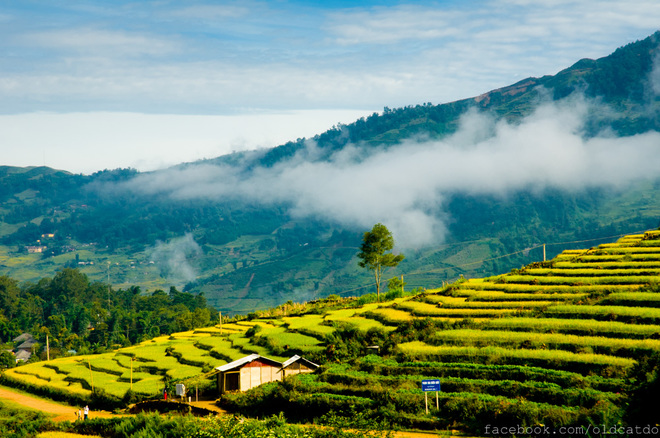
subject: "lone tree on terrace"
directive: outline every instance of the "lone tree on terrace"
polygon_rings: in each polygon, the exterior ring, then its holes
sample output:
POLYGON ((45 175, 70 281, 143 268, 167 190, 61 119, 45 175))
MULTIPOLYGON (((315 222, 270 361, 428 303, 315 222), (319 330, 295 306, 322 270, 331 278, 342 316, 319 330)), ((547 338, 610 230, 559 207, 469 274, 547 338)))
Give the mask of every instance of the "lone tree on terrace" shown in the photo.
POLYGON ((383 267, 396 267, 404 258, 402 254, 395 255, 386 251, 391 251, 394 246, 394 240, 390 231, 382 224, 379 223, 373 226, 372 230, 364 233, 363 240, 358 256, 361 260, 359 266, 374 271, 377 296, 378 302, 380 299, 380 286, 383 267))

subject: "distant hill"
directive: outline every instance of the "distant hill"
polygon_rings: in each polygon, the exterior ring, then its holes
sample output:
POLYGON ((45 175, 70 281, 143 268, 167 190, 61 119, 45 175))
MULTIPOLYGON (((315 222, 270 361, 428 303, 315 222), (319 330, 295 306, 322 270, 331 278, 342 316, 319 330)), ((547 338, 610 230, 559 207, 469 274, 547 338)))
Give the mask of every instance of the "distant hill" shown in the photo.
MULTIPOLYGON (((108 170, 85 177, 47 168, 0 168, 0 272, 22 281, 35 281, 67 267, 76 267, 93 279, 108 281, 119 289, 138 285, 144 290, 167 289, 172 285, 194 293, 203 292, 209 304, 227 313, 245 313, 291 301, 305 301, 332 294, 359 295, 370 291, 370 274, 358 269, 355 257, 365 227, 327 214, 300 214, 292 197, 275 199, 241 195, 241 184, 221 195, 209 196, 184 190, 159 189, 172 183, 171 175, 200 178, 202 168, 227 169, 226 181, 216 175, 205 190, 232 180, 249 182, 268 171, 302 163, 309 165, 336 161, 340 151, 351 155, 353 164, 374 151, 402 150, 429 140, 443 140, 459 132, 466 114, 487 114, 495 121, 506 121, 512 126, 523 122, 544 104, 568 102, 578 94, 593 103, 585 112, 580 137, 588 140, 607 132, 607 138, 632 136, 660 130, 658 87, 654 66, 660 32, 644 40, 629 44, 598 60, 584 59, 553 76, 529 79, 476 97, 438 105, 427 103, 384 111, 332 129, 309 139, 301 139, 267 150, 237 153, 146 174, 129 169, 108 170)), ((460 277, 487 276, 507 271, 538 258, 539 245, 546 242, 550 257, 589 238, 594 245, 621 234, 656 228, 660 218, 659 181, 647 179, 615 187, 594 185, 575 190, 558 187, 539 188, 523 186, 508 190, 506 195, 465 191, 448 191, 424 208, 437 214, 431 218, 447 227, 445 239, 405 249, 406 260, 396 269, 386 273, 386 277, 403 274, 409 287, 428 287, 460 277)), ((440 163, 437 171, 464 166, 467 171, 472 163, 440 163)))

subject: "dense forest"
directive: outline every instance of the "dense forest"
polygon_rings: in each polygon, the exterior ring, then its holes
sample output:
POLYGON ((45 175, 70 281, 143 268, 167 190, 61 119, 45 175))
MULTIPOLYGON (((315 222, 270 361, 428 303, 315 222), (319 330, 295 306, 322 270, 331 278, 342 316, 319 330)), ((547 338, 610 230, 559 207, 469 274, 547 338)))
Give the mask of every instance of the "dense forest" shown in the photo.
POLYGON ((23 332, 30 332, 40 343, 34 350, 45 358, 46 352, 42 350, 48 337, 51 359, 74 350, 78 353, 102 352, 108 349, 128 346, 161 335, 207 326, 219 318, 215 310, 208 306, 203 295, 195 295, 179 291, 173 287, 167 292, 159 290, 143 295, 138 287, 116 290, 106 284, 91 281, 76 269, 65 268, 52 278, 45 278, 37 282, 19 285, 17 281, 6 276, 0 276, 0 343, 8 343, 23 332))

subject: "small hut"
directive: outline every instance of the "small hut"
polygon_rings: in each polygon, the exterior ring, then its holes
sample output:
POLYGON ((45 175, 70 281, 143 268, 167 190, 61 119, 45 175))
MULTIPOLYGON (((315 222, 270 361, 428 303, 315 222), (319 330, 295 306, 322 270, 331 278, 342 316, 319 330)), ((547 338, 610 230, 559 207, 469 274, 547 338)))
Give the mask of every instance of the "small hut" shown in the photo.
POLYGON ((230 391, 246 391, 261 384, 282 379, 282 363, 256 354, 253 354, 216 368, 218 372, 217 382, 218 390, 220 394, 230 391))
POLYGON ((21 361, 26 361, 30 359, 34 345, 38 342, 30 333, 24 333, 19 336, 13 339, 14 344, 21 343, 15 349, 16 362, 21 361))
POLYGON ((320 366, 302 357, 295 355, 283 363, 281 369, 282 373, 282 377, 286 377, 292 375, 304 373, 310 373, 314 371, 320 366))

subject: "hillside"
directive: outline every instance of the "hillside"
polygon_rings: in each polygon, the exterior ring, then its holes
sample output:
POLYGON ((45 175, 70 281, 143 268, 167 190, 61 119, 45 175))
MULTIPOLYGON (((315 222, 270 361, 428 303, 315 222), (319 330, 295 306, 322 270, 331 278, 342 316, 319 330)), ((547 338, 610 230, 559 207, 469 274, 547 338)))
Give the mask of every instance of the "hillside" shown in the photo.
POLYGON ((540 254, 525 250, 546 242, 551 256, 576 245, 571 243, 657 227, 660 214, 657 173, 635 169, 657 156, 650 147, 638 153, 633 147, 643 135, 659 131, 658 98, 652 80, 659 33, 630 44, 599 60, 582 60, 555 75, 529 79, 476 97, 438 105, 428 103, 385 111, 306 139, 301 139, 271 149, 234 154, 145 174, 130 169, 108 170, 91 175, 75 175, 47 168, 0 168, 0 273, 24 282, 53 276, 64 267, 76 267, 94 280, 110 282, 116 288, 141 287, 144 292, 174 287, 194 293, 203 292, 209 304, 226 313, 243 313, 273 307, 290 300, 305 301, 336 294, 345 297, 369 291, 370 275, 358 269, 355 257, 362 233, 376 222, 393 222, 401 232, 394 236, 402 245, 415 232, 415 240, 403 248, 407 259, 388 276, 405 275, 409 287, 423 287, 464 276, 468 278, 498 274, 538 259, 540 254), (484 146, 497 141, 497 132, 526 127, 537 111, 555 105, 558 114, 580 106, 581 98, 589 102, 574 135, 551 142, 550 150, 506 170, 511 160, 501 160, 502 180, 517 172, 539 173, 543 182, 545 160, 572 150, 551 150, 582 140, 590 146, 583 153, 601 162, 600 152, 614 149, 641 161, 626 169, 629 178, 618 181, 623 171, 614 165, 605 169, 578 169, 577 176, 560 174, 573 162, 559 163, 555 182, 546 184, 533 179, 499 190, 482 190, 495 180, 474 164, 477 159, 454 150, 463 160, 430 164, 422 157, 400 176, 396 164, 415 155, 430 142, 456 138, 475 114, 490 120, 469 135, 487 135, 484 146), (361 184, 353 183, 366 178, 370 156, 391 164, 361 184), (392 188, 369 192, 373 180, 383 181, 392 188), (408 186, 417 187, 414 197, 404 190, 396 197, 388 194, 408 186), (430 186, 436 175, 449 174, 442 186, 430 186), (352 193, 365 191, 364 199, 351 199, 352 193), (603 143, 614 138, 622 140, 614 147, 603 143), (460 185, 475 174, 472 185, 460 185), (341 166, 356 170, 352 175, 341 166))
POLYGON ((280 383, 264 385, 249 392, 222 396, 223 407, 261 416, 282 411, 290 421, 310 421, 331 411, 340 416, 373 417, 393 427, 442 429, 455 428, 482 435, 486 427, 518 426, 535 427, 542 425, 558 432, 562 427, 656 424, 658 419, 650 401, 660 365, 660 231, 650 231, 586 249, 565 251, 548 262, 536 262, 509 273, 488 278, 458 281, 443 288, 405 296, 394 290, 383 303, 369 302, 369 297, 347 301, 336 297, 304 305, 292 303, 222 325, 157 338, 141 344, 99 355, 77 356, 25 365, 6 371, 3 382, 59 397, 88 400, 93 386, 104 389, 96 403, 118 403, 131 387, 138 397, 159 398, 163 387, 184 381, 189 388, 197 386, 212 394, 214 383, 203 374, 220 365, 254 352, 280 361, 297 353, 324 365, 315 374, 295 376, 280 383), (437 410, 433 395, 427 415, 420 383, 424 379, 440 379, 437 410))

